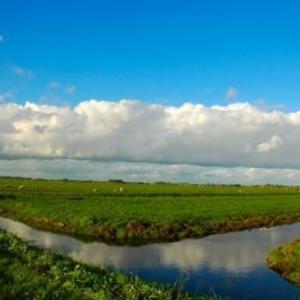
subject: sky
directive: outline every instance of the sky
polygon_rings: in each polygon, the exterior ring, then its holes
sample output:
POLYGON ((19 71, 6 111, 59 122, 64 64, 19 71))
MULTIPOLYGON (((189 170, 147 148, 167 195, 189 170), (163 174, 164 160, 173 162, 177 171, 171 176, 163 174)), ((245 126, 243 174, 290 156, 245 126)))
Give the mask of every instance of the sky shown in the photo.
MULTIPOLYGON (((218 181, 265 182, 272 181, 290 183, 298 180, 300 142, 297 141, 300 133, 300 17, 300 1, 240 1, 236 0, 184 1, 114 1, 2 0, 0 5, 0 164, 9 174, 18 161, 24 164, 19 173, 37 174, 48 177, 50 171, 47 159, 71 161, 80 178, 79 159, 88 166, 90 161, 95 161, 105 168, 110 161, 114 171, 116 162, 123 163, 118 177, 133 178, 139 164, 156 165, 159 177, 177 181, 218 181), (203 178, 198 176, 201 168, 212 168, 215 177, 203 178), (177 170, 176 177, 167 175, 164 163, 177 170), (235 174, 230 180, 225 176, 219 176, 221 170, 235 174), (250 171, 259 168, 266 170, 267 177, 250 171), (281 169, 283 177, 273 175, 281 169), (38 163, 43 173, 37 171, 38 163)), ((57 177, 62 171, 57 165, 57 177)), ((69 175, 75 174, 73 168, 69 175)))

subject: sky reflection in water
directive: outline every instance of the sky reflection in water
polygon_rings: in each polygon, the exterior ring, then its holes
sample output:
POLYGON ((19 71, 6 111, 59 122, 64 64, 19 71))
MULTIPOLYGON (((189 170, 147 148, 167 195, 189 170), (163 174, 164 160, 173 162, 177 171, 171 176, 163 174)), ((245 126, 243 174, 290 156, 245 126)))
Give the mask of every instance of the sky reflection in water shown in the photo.
POLYGON ((155 244, 136 247, 122 246, 111 246, 97 242, 85 243, 70 237, 39 231, 20 223, 0 217, 0 227, 42 248, 52 249, 65 254, 76 260, 97 266, 107 266, 123 270, 127 272, 133 272, 146 279, 164 282, 173 282, 179 279, 184 281, 187 290, 195 294, 209 292, 212 288, 218 295, 226 295, 233 299, 300 299, 300 289, 283 280, 280 276, 267 268, 265 264, 266 255, 270 249, 288 241, 300 237, 300 224, 279 226, 269 229, 262 229, 210 236, 199 240, 187 239, 179 242, 155 244))

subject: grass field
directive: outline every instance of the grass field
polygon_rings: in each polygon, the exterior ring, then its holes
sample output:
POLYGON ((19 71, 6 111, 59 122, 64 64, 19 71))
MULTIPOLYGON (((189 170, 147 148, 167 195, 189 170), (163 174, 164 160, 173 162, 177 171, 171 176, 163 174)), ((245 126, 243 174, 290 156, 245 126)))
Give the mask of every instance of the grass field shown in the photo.
MULTIPOLYGON (((168 287, 156 284, 148 283, 143 282, 135 276, 128 276, 102 268, 95 268, 82 264, 78 264, 70 259, 53 253, 48 251, 43 251, 31 246, 29 246, 17 238, 0 230, 0 299, 59 299, 63 300, 68 299, 79 299, 83 300, 88 299, 122 299, 126 300, 149 299, 165 300, 178 299, 193 299, 176 286, 168 287)), ((196 299, 218 299, 214 296, 203 296, 196 299)))
POLYGON ((300 286, 300 239, 295 241, 291 242, 272 250, 268 256, 267 261, 268 266, 276 271, 282 275, 283 277, 291 282, 300 286))
POLYGON ((300 219, 300 189, 296 187, 270 186, 223 186, 179 184, 153 184, 110 182, 85 182, 64 180, 60 181, 0 178, 0 215, 25 222, 39 228, 81 236, 101 239, 111 242, 141 242, 165 240, 176 240, 187 237, 200 237, 208 234, 285 223, 290 223, 300 219))

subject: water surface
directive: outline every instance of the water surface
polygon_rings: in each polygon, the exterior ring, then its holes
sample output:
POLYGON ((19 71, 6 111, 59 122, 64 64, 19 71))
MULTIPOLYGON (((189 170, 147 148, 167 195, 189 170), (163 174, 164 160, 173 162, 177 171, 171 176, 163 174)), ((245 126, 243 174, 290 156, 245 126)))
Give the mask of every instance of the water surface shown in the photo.
POLYGON ((227 296, 231 299, 300 299, 300 289, 284 280, 276 273, 266 267, 265 261, 268 251, 279 245, 300 237, 300 224, 286 225, 279 226, 268 229, 261 229, 216 235, 200 239, 188 239, 178 242, 153 244, 135 247, 129 246, 113 246, 98 242, 86 243, 67 236, 36 230, 24 224, 0 217, 0 227, 43 249, 51 249, 69 256, 78 261, 97 266, 105 266, 120 269, 126 272, 132 272, 144 279, 166 283, 172 283, 179 280, 183 281, 186 289, 193 294, 209 293, 212 289, 218 295, 227 296))

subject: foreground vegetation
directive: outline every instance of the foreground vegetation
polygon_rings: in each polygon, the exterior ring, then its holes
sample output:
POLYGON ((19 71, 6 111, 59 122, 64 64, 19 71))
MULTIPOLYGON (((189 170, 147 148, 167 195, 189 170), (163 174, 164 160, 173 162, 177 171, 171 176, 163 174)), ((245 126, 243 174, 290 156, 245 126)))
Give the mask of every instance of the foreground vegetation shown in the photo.
POLYGON ((294 241, 279 247, 276 249, 272 250, 268 256, 267 261, 268 266, 279 273, 283 277, 291 282, 300 286, 300 240, 294 241))
MULTIPOLYGON (((0 230, 0 299, 7 299, 78 299, 82 300, 89 299, 159 299, 192 299, 181 290, 175 287, 165 287, 161 285, 149 284, 142 281, 135 276, 127 277, 120 273, 110 271, 103 268, 96 268, 74 262, 70 259, 53 253, 48 251, 43 251, 28 245, 17 238, 0 230)), ((211 297, 199 297, 196 299, 218 299, 213 296, 211 297)))
POLYGON ((180 184, 166 184, 162 183, 152 184, 113 182, 85 182, 64 180, 60 181, 0 178, 0 215, 24 222, 39 228, 89 238, 94 238, 116 243, 142 243, 151 241, 170 240, 176 240, 188 237, 201 237, 209 234, 279 224, 290 223, 300 220, 300 189, 296 187, 270 186, 224 186, 180 184))

